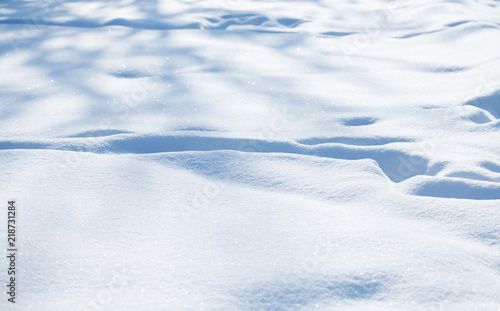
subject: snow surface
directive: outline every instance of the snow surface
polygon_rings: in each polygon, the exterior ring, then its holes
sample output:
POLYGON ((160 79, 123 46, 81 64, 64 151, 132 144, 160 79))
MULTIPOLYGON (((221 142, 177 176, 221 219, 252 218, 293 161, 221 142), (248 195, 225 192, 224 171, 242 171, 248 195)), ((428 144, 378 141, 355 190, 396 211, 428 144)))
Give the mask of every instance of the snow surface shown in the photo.
MULTIPOLYGON (((17 198, 19 211, 18 297, 15 305, 8 302, 6 293, 0 300, 1 310, 500 310, 500 2, 492 0, 393 0, 356 1, 190 0, 148 1, 7 0, 0 3, 0 187, 2 200, 17 198)), ((7 261, 4 255, 0 278, 5 286, 7 261)), ((6 212, 1 212, 2 236, 6 237, 6 212)))

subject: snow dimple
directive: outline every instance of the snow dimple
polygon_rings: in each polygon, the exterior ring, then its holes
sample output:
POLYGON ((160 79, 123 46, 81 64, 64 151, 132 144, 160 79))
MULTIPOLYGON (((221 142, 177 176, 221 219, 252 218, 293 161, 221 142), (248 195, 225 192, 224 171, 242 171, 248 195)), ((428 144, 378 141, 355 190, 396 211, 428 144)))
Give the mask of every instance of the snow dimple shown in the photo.
POLYGON ((351 118, 343 119, 342 122, 345 126, 362 126, 374 124, 377 120, 376 118, 370 117, 353 117, 355 118, 351 118))
POLYGON ((355 32, 351 32, 337 31, 328 31, 330 32, 326 32, 322 33, 322 35, 334 37, 341 37, 350 35, 355 34, 355 32))
POLYGON ((464 104, 467 105, 474 106, 483 110, 488 114, 490 114, 499 120, 500 116, 500 90, 497 91, 485 96, 475 98, 464 104))
POLYGON ((412 184, 410 187, 410 192, 415 195, 420 196, 443 198, 445 198, 479 200, 496 200, 500 199, 500 183, 496 182, 477 181, 469 179, 449 177, 440 178, 436 177, 426 177, 423 176, 407 182, 412 184))
POLYGON ((460 107, 459 108, 459 112, 460 118, 478 124, 484 124, 489 123, 495 120, 495 118, 491 113, 484 109, 482 109, 472 105, 465 105, 460 107))
POLYGON ((472 114, 469 116, 468 117, 469 120, 477 124, 484 124, 493 121, 493 119, 490 114, 484 111, 476 111, 476 112, 472 114))
POLYGON ((498 173, 500 174, 500 165, 499 163, 489 162, 491 161, 480 162, 480 166, 488 170, 493 172, 498 173))
POLYGON ((305 22, 304 20, 292 18, 280 18, 276 20, 278 21, 277 22, 282 25, 288 27, 293 28, 305 22))
POLYGON ((437 162, 430 166, 426 176, 417 176, 413 179, 402 182, 401 186, 407 189, 408 193, 419 196, 442 198, 464 199, 477 200, 493 200, 500 199, 500 164, 492 161, 485 161, 479 162, 473 161, 469 163, 459 162, 449 162, 443 163, 437 162))
POLYGON ((151 74, 146 72, 137 71, 131 70, 125 70, 123 71, 119 71, 111 73, 111 75, 118 78, 129 79, 143 78, 147 77, 151 77, 151 74))

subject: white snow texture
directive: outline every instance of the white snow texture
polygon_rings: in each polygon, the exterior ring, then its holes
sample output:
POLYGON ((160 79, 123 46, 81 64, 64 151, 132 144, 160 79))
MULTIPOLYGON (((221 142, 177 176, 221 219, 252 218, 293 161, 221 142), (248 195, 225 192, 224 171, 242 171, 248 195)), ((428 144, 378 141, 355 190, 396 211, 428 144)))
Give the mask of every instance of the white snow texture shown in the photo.
POLYGON ((500 1, 496 0, 143 0, 86 1, 72 0, 7 0, 0 2, 0 178, 2 258, 0 262, 1 310, 468 310, 500 311, 500 1), (13 197, 18 205, 16 304, 8 302, 7 201, 13 197))

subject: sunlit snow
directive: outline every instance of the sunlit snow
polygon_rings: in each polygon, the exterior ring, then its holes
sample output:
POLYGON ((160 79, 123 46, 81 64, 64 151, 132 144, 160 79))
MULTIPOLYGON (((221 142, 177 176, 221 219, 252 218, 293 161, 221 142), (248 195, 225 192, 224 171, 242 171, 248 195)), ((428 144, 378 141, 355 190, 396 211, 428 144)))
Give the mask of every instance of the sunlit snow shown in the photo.
POLYGON ((0 262, 1 310, 460 310, 500 310, 500 1, 491 0, 338 0, 204 0, 134 1, 21 0, 0 2, 0 192, 3 206, 13 197, 18 201, 18 276, 16 304, 8 302, 6 213, 3 208, 0 219, 3 258, 0 262))

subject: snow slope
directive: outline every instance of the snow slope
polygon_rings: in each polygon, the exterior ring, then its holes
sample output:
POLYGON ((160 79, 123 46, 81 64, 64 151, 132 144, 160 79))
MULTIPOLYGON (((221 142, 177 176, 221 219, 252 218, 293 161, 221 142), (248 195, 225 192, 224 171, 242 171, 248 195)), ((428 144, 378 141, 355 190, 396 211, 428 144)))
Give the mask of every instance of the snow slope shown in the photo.
MULTIPOLYGON (((0 300, 1 310, 500 310, 500 2, 491 0, 299 1, 246 0, 96 1, 20 1, 0 3, 0 173, 1 200, 16 198, 19 206, 17 304, 8 303, 6 293, 0 300)), ((6 272, 1 272, 1 285, 7 280, 6 272)), ((5 225, 7 213, 2 212, 0 220, 5 225)))

